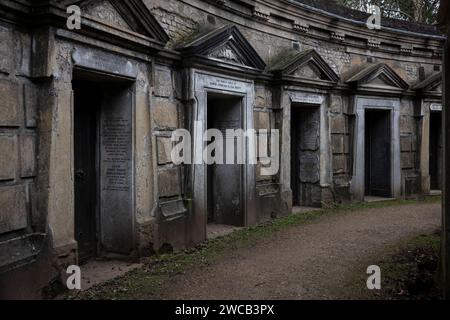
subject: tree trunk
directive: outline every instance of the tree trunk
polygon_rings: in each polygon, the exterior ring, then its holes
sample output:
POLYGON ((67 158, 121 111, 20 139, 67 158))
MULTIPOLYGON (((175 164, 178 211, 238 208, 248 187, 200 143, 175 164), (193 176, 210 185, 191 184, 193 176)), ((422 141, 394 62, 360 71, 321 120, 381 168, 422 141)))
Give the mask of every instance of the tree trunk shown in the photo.
POLYGON ((413 0, 413 14, 414 20, 421 23, 424 22, 423 9, 425 4, 425 0, 413 0))

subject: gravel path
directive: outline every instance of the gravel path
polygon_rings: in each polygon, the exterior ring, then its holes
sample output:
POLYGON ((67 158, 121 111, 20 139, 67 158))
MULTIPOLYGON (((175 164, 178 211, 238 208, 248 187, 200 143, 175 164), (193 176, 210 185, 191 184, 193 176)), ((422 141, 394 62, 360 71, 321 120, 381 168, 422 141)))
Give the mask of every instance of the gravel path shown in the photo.
POLYGON ((395 206, 375 209, 368 209, 323 217, 309 224, 288 228, 260 241, 253 247, 240 249, 226 255, 211 265, 188 271, 184 274, 173 277, 161 290, 163 299, 349 299, 364 296, 366 272, 368 265, 376 264, 383 255, 389 254, 400 242, 422 234, 431 234, 440 227, 440 203, 419 203, 412 205, 395 206))

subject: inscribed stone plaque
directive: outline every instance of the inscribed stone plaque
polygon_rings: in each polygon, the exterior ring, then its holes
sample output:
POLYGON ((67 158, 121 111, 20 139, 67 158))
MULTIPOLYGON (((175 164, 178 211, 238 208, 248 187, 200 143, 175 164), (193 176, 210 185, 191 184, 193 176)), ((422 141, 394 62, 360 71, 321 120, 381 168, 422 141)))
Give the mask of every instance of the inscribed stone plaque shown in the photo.
POLYGON ((211 77, 209 80, 208 86, 212 88, 224 90, 234 91, 241 92, 245 89, 242 83, 238 81, 230 79, 221 78, 217 78, 211 77))
POLYGON ((111 93, 106 100, 103 106, 101 121, 100 143, 101 189, 101 218, 102 244, 106 250, 113 252, 126 254, 132 250, 132 207, 133 184, 132 151, 132 93, 127 90, 111 93))

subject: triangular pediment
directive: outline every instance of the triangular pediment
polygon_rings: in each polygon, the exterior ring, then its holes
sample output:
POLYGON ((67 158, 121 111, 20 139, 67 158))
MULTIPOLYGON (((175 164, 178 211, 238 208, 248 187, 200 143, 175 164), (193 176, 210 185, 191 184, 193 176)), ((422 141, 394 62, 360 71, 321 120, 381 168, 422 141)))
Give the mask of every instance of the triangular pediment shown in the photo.
POLYGON ((354 83, 361 87, 363 85, 381 88, 387 88, 387 87, 399 89, 404 90, 409 88, 409 86, 394 70, 384 63, 379 64, 371 65, 358 72, 348 80, 345 82, 350 83, 354 83))
POLYGON ((424 80, 415 85, 412 89, 427 93, 435 92, 436 93, 441 93, 442 91, 442 72, 438 72, 430 76, 424 80))
POLYGON ((148 9, 142 0, 64 0, 59 2, 65 6, 76 5, 80 7, 82 15, 89 16, 101 22, 144 35, 162 44, 166 44, 169 40, 169 38, 165 31, 148 9))
POLYGON ((118 26, 122 28, 127 30, 134 31, 128 23, 120 14, 112 4, 109 0, 92 0, 90 1, 85 1, 81 4, 80 8, 82 13, 91 16, 109 24, 118 26))
POLYGON ((201 34, 191 41, 176 48, 186 57, 191 57, 195 56, 205 58, 211 61, 215 61, 231 65, 255 69, 261 71, 265 70, 265 63, 255 50, 242 34, 236 26, 226 26, 201 34))
POLYGON ((300 78, 312 80, 319 80, 333 82, 339 82, 339 77, 321 56, 314 50, 308 50, 300 53, 296 52, 287 55, 272 67, 270 69, 271 72, 283 76, 290 76, 296 78, 300 78))

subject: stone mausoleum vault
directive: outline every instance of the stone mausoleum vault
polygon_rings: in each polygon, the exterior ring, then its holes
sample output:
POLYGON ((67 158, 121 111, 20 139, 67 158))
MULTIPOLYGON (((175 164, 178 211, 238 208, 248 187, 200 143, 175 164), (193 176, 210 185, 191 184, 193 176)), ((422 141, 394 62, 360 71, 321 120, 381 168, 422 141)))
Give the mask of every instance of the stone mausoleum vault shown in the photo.
MULTIPOLYGON (((319 207, 384 198, 405 198, 440 192, 442 165, 442 82, 441 57, 444 38, 434 27, 383 19, 381 31, 364 29, 366 13, 348 11, 326 1, 278 0, 267 1, 149 0, 21 1, 1 0, 0 9, 0 297, 17 297, 17 292, 27 292, 34 298, 48 282, 63 277, 66 266, 100 258, 135 260, 161 250, 180 250, 205 242, 210 226, 228 229, 253 225, 290 214, 295 206, 319 207), (203 131, 207 129, 238 129, 279 134, 279 143, 270 143, 267 156, 252 163, 231 165, 179 164, 172 160, 173 132, 182 129, 191 133, 193 155, 202 153, 204 146, 203 131), (81 10, 81 29, 68 29, 68 5, 78 5, 81 10), (280 168, 273 175, 263 175, 270 162, 280 168)), ((255 152, 245 143, 243 152, 255 152)))

